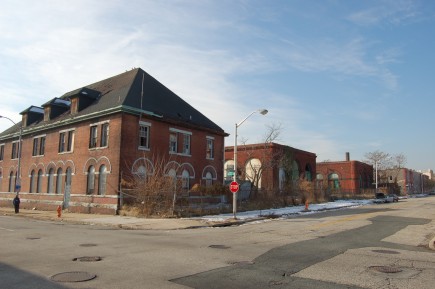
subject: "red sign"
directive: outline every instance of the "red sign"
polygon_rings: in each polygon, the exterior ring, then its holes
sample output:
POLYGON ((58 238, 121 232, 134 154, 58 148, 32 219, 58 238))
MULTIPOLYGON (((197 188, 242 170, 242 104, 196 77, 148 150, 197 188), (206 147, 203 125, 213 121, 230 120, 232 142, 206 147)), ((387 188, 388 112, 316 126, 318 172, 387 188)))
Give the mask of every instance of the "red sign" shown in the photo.
POLYGON ((236 181, 232 181, 234 182, 231 182, 229 187, 231 192, 233 193, 237 193, 239 190, 239 185, 236 181))

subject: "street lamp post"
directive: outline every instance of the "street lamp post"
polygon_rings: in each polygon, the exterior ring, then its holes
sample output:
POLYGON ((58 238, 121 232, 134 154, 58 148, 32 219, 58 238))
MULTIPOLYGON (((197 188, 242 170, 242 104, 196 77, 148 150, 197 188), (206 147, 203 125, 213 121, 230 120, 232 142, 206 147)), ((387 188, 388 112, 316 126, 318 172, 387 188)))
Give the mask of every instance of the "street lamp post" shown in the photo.
MULTIPOLYGON (((255 113, 259 113, 262 115, 264 115, 268 113, 268 109, 259 109, 252 112, 246 117, 238 123, 235 124, 234 148, 234 175, 233 177, 235 182, 237 182, 237 133, 238 127, 242 125, 247 119, 255 113)), ((237 198, 238 192, 234 192, 236 193, 233 193, 233 215, 234 219, 236 219, 237 205, 237 198)))
POLYGON ((378 162, 376 159, 375 164, 375 194, 379 193, 378 192, 378 162))
MULTIPOLYGON (((17 178, 15 184, 15 189, 18 194, 21 187, 20 171, 21 169, 21 145, 23 128, 21 124, 20 128, 18 144, 18 152, 17 150, 18 156, 17 174, 17 178)), ((17 124, 11 119, 9 117, 3 116, 0 115, 0 118, 4 118, 9 120, 10 121, 15 125, 17 124)))

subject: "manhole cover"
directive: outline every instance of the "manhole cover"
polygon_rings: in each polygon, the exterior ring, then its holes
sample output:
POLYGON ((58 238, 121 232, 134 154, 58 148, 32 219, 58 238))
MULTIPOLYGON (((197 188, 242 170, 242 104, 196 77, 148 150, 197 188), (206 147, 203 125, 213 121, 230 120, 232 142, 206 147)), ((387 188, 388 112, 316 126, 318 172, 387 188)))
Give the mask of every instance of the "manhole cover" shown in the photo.
POLYGON ((28 237, 25 239, 30 240, 37 240, 42 238, 39 237, 28 237))
POLYGON ((399 254, 401 253, 396 251, 390 250, 373 250, 371 251, 376 253, 391 254, 399 254))
POLYGON ((85 247, 92 247, 97 246, 97 244, 89 243, 83 243, 85 244, 81 244, 78 246, 85 247))
POLYGON ((211 245, 208 247, 212 248, 219 249, 229 249, 230 247, 223 245, 211 245))
POLYGON ((370 266, 369 268, 376 271, 383 273, 397 273, 402 272, 402 269, 396 267, 388 266, 370 266))
POLYGON ((102 259, 102 258, 98 256, 85 256, 83 257, 73 258, 73 261, 90 262, 94 262, 103 260, 102 259))
POLYGON ((74 271, 72 272, 67 272, 56 274, 50 277, 51 280, 57 282, 82 282, 91 280, 97 277, 96 276, 95 274, 91 274, 87 272, 79 271, 74 271))

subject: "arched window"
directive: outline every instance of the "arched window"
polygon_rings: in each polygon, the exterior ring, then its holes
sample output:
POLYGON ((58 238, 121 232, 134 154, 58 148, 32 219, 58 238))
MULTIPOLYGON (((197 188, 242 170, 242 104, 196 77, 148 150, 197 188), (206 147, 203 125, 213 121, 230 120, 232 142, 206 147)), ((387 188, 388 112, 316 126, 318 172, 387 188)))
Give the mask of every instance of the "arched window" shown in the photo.
POLYGON ((87 189, 86 193, 88 194, 92 194, 94 193, 95 177, 95 167, 91 165, 88 169, 87 184, 87 189))
POLYGON ((190 176, 188 171, 187 170, 183 170, 182 175, 182 189, 185 190, 189 190, 190 186, 189 184, 189 180, 190 176))
POLYGON ((42 181, 43 173, 41 168, 38 172, 37 181, 37 189, 36 193, 41 193, 42 191, 42 181))
POLYGON ((98 194, 101 195, 105 195, 106 191, 106 182, 107 178, 106 167, 105 165, 101 165, 99 171, 98 188, 98 194))
POLYGON ((62 168, 58 168, 57 172, 56 183, 56 192, 54 193, 58 194, 62 194, 62 189, 63 185, 62 180, 62 175, 63 173, 62 168))
POLYGON ((146 167, 142 165, 140 165, 137 170, 136 173, 139 177, 143 177, 143 179, 146 175, 146 167))
POLYGON ((295 181, 299 180, 299 167, 297 162, 295 161, 293 161, 292 166, 292 180, 295 181))
POLYGON ((9 178, 9 192, 14 192, 15 181, 15 177, 13 172, 11 172, 9 178))
POLYGON ((35 193, 36 189, 36 174, 35 170, 33 170, 31 171, 30 180, 30 188, 29 192, 31 193, 35 193))
POLYGON ((212 174, 209 172, 207 172, 205 177, 206 187, 208 187, 212 186, 212 174))
POLYGON ((333 173, 329 175, 328 178, 329 187, 333 189, 337 189, 340 188, 339 178, 338 174, 334 173, 333 173))
POLYGON ((257 188, 261 188, 261 174, 260 170, 262 165, 260 160, 258 159, 252 159, 247 162, 247 163, 245 167, 245 179, 246 179, 252 182, 257 188))
POLYGON ((137 177, 138 184, 145 184, 147 180, 147 170, 145 166, 144 165, 140 165, 137 169, 135 173, 137 177))
POLYGON ((54 168, 50 168, 48 173, 47 188, 47 192, 48 194, 52 194, 54 191, 54 168))
POLYGON ((279 189, 282 190, 284 189, 285 181, 286 181, 285 174, 285 169, 281 167, 280 169, 279 167, 279 177, 278 175, 279 179, 278 181, 279 183, 279 189))
POLYGON ((323 185, 323 182, 324 178, 323 174, 319 173, 316 176, 316 188, 321 189, 323 185))
POLYGON ((305 180, 311 182, 312 180, 312 176, 311 167, 308 163, 305 168, 305 180))
POLYGON ((174 169, 170 169, 167 174, 167 175, 171 180, 172 178, 173 187, 174 185, 174 190, 177 190, 177 181, 176 170, 174 169))

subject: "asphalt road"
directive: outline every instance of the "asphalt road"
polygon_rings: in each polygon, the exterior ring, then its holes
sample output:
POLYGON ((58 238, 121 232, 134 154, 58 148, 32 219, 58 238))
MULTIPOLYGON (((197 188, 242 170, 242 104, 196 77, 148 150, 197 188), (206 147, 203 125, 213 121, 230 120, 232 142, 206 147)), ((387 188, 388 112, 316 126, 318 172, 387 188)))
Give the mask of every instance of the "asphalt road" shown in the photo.
POLYGON ((77 288, 95 289, 106 288, 340 288, 432 288, 435 283, 435 254, 427 246, 435 237, 435 197, 402 201, 394 204, 377 205, 327 212, 294 218, 246 224, 241 226, 179 230, 125 230, 109 227, 82 225, 0 216, 0 289, 77 288))

